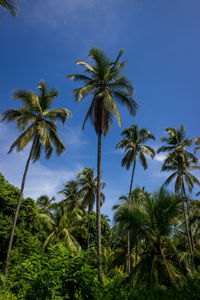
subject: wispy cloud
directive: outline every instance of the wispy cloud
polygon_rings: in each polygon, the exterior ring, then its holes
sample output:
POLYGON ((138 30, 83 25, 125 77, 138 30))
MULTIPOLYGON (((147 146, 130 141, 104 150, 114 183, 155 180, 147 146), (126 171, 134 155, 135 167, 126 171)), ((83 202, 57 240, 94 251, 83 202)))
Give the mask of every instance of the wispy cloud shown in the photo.
POLYGON ((167 157, 166 154, 156 154, 154 158, 156 161, 160 162, 164 162, 164 161, 166 158, 167 157))
POLYGON ((64 144, 68 145, 72 148, 78 148, 82 147, 82 146, 87 144, 87 139, 86 141, 85 136, 82 131, 79 125, 79 127, 75 127, 69 126, 71 127, 67 127, 64 134, 61 136, 63 136, 62 139, 64 143, 64 144))
MULTIPOLYGON (((42 0, 32 1, 20 0, 21 15, 27 24, 34 24, 34 26, 40 27, 40 32, 46 28, 50 28, 52 30, 57 30, 58 34, 65 35, 65 40, 71 37, 75 40, 81 37, 82 43, 83 46, 83 39, 87 45, 87 43, 91 44, 91 40, 96 41, 99 36, 104 40, 112 34, 112 39, 108 38, 107 43, 111 43, 113 40, 118 39, 119 31, 126 26, 125 22, 119 22, 119 9, 122 7, 120 11, 124 10, 121 0, 42 0), (117 26, 119 30, 113 30, 117 26), (98 29, 101 25, 101 30, 98 29)), ((136 10, 131 11, 132 14, 137 11, 139 0, 131 0, 135 9, 136 10)), ((126 17, 131 12, 126 12, 126 17)))

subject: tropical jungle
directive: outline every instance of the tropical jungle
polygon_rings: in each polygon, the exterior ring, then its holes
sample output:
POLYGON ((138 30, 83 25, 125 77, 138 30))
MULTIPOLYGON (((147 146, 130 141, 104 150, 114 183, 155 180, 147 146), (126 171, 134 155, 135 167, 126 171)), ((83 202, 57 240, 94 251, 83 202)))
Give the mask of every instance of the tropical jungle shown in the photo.
MULTIPOLYGON (((26 153, 20 188, 15 186, 0 172, 0 300, 13 300, 17 299, 34 300, 72 299, 139 300, 147 299, 158 300, 189 300, 200 299, 200 191, 199 162, 200 136, 188 136, 185 126, 181 124, 176 128, 167 123, 163 131, 163 136, 155 136, 150 129, 135 122, 134 118, 137 114, 140 106, 140 100, 135 100, 135 88, 132 81, 126 74, 125 69, 129 65, 125 59, 124 49, 116 52, 116 57, 111 57, 100 47, 92 46, 89 51, 88 56, 85 60, 77 60, 73 71, 80 70, 80 73, 66 74, 66 82, 73 80, 75 88, 70 92, 77 106, 84 101, 88 104, 87 112, 83 116, 82 129, 86 131, 86 123, 89 122, 96 135, 94 142, 96 149, 96 165, 85 166, 75 174, 73 179, 65 181, 51 198, 47 191, 36 198, 24 196, 27 179, 31 171, 30 165, 39 163, 43 155, 47 161, 54 155, 64 155, 67 145, 59 134, 60 125, 67 126, 69 119, 74 117, 69 107, 57 107, 58 88, 50 87, 46 80, 38 78, 37 88, 29 87, 16 89, 12 92, 13 108, 8 107, 1 113, 0 126, 8 123, 17 128, 18 133, 7 151, 11 157, 13 151, 26 153), (108 200, 104 192, 109 182, 104 181, 102 158, 104 149, 102 145, 105 138, 112 138, 111 129, 114 123, 118 124, 122 136, 112 151, 117 151, 121 157, 121 169, 129 174, 128 190, 118 198, 112 208, 113 218, 102 213, 102 208, 108 200), (144 182, 140 186, 135 184, 138 164, 145 173, 156 156, 161 154, 163 158, 160 173, 167 174, 161 185, 151 190, 147 189, 144 182), (132 121, 127 128, 122 127, 121 106, 132 121), (155 140, 159 140, 159 146, 155 145, 155 140)), ((0 1, 0 8, 4 7, 13 16, 17 15, 18 5, 14 0, 0 1)))

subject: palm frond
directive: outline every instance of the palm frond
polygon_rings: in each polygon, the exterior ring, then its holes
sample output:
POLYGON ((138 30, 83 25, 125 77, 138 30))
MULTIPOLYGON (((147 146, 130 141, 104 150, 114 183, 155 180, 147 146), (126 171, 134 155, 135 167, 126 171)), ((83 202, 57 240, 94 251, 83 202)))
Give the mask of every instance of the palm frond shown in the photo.
POLYGON ((15 147, 17 151, 20 151, 24 149, 29 142, 33 139, 35 132, 35 126, 36 125, 32 124, 19 136, 11 146, 8 153, 11 153, 15 147))
POLYGON ((153 148, 149 146, 145 145, 141 145, 141 150, 144 152, 153 159, 155 156, 155 152, 153 148))
POLYGON ((8 9, 12 16, 16 16, 18 12, 18 5, 16 1, 14 0, 0 0, 0 5, 6 8, 7 9, 8 9))
POLYGON ((58 108, 60 109, 56 109, 49 111, 45 112, 44 115, 45 116, 51 120, 56 121, 60 119, 64 125, 65 124, 66 119, 72 116, 71 112, 68 110, 64 108, 58 108))
POLYGON ((141 150, 139 153, 139 155, 140 161, 144 169, 146 170, 148 166, 147 163, 145 156, 141 150))
POLYGON ((132 98, 127 94, 120 89, 118 90, 114 90, 111 92, 118 102, 122 105, 126 106, 128 110, 131 115, 135 116, 138 109, 138 105, 137 101, 132 98))

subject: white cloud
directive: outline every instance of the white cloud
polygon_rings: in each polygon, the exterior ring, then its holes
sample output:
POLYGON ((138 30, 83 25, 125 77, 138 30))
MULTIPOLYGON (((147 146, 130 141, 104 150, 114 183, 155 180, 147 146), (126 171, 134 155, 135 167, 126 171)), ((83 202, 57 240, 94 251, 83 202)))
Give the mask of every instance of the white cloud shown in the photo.
POLYGON ((166 154, 156 154, 154 158, 156 161, 160 162, 164 162, 164 161, 166 158, 167 157, 166 154))

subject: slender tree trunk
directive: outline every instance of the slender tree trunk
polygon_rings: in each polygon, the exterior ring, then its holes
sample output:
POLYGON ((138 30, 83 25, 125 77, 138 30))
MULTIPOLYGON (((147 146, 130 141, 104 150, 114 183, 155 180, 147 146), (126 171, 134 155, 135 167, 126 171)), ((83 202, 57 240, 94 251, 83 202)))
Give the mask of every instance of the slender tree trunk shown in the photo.
POLYGON ((131 194, 132 190, 133 181, 135 169, 136 163, 136 159, 135 159, 133 164, 132 177, 131 175, 130 189, 129 194, 131 194))
MULTIPOLYGON (((36 140, 36 136, 35 136, 33 141, 31 149, 29 155, 28 160, 27 160, 23 176, 20 193, 17 205, 13 222, 12 229, 11 233, 8 247, 6 260, 5 265, 5 270, 4 275, 6 279, 8 275, 8 265, 13 242, 14 234, 16 226, 16 224, 20 208, 21 204, 22 197, 27 174, 28 169, 31 158, 36 140)), ((4 282, 3 285, 3 289, 5 288, 6 284, 6 282, 4 282)))
POLYGON ((182 177, 181 179, 181 191, 183 199, 183 209, 185 222, 186 232, 188 240, 189 247, 190 251, 190 253, 194 253, 193 252, 192 246, 191 239, 189 231, 187 216, 185 206, 185 197, 186 197, 184 185, 182 177))
POLYGON ((130 232, 128 229, 127 236, 127 247, 128 261, 128 273, 129 275, 131 270, 130 255, 130 232))
POLYGON ((138 259, 138 240, 136 235, 136 252, 135 261, 135 265, 137 265, 138 259))
POLYGON ((89 250, 90 246, 90 216, 91 212, 90 205, 88 207, 88 227, 87 242, 87 250, 89 250))
POLYGON ((97 222, 97 243, 98 261, 98 279, 101 284, 103 283, 102 276, 102 270, 101 255, 102 251, 101 246, 101 216, 100 207, 101 189, 101 133, 99 133, 98 136, 98 151, 97 170, 97 199, 96 204, 97 222))
POLYGON ((184 184, 182 181, 182 188, 184 197, 186 201, 186 204, 188 216, 189 221, 188 224, 188 230, 190 235, 190 239, 192 251, 193 252, 195 251, 195 247, 194 240, 192 232, 192 230, 190 222, 190 212, 187 202, 187 198, 185 189, 184 184))
MULTIPOLYGON (((128 274, 130 273, 131 269, 131 258, 130 251, 131 253, 130 248, 130 232, 128 229, 127 236, 127 251, 128 267, 128 274)), ((129 199, 131 196, 132 188, 133 184, 134 172, 135 172, 136 160, 134 160, 132 173, 130 185, 129 195, 129 199)))
POLYGON ((188 215, 189 223, 189 228, 191 239, 192 246, 193 250, 194 253, 195 251, 195 246, 194 237, 192 231, 192 226, 190 222, 190 208, 188 207, 188 203, 187 206, 188 215))

